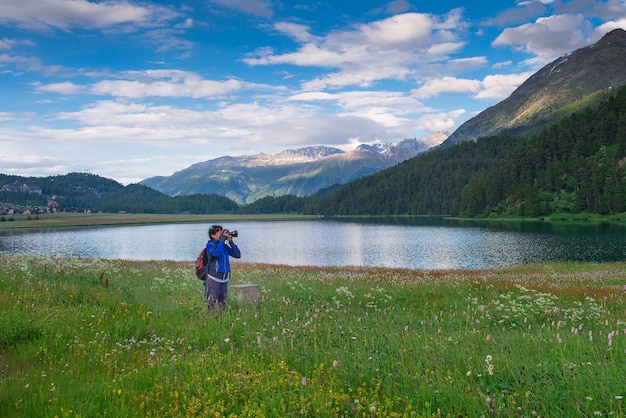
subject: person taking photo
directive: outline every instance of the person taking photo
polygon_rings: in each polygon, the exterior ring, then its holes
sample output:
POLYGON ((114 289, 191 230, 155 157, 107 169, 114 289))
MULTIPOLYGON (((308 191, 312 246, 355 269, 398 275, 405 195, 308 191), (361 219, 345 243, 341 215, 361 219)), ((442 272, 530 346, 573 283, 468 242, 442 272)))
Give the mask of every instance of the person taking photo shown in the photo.
POLYGON ((226 301, 231 270, 229 258, 232 257, 237 258, 241 258, 241 252, 233 240, 235 234, 223 229, 221 225, 212 225, 208 231, 210 238, 206 246, 206 251, 209 261, 207 268, 206 290, 207 306, 209 311, 217 311, 224 307, 226 301))

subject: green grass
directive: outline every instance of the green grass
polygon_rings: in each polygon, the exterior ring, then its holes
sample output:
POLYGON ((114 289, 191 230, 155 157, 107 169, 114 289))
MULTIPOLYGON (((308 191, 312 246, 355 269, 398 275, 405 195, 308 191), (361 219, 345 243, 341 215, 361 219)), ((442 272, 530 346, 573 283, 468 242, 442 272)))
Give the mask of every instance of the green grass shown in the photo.
POLYGON ((0 255, 0 414, 4 417, 104 417, 108 416, 239 417, 345 417, 517 416, 522 417, 624 416, 623 397, 626 393, 626 269, 624 263, 598 264, 558 263, 479 271, 438 271, 371 268, 294 267, 234 262, 234 284, 257 283, 263 293, 258 307, 229 298, 227 307, 218 318, 206 313, 202 283, 194 277, 191 262, 152 261, 147 263, 111 260, 0 255))

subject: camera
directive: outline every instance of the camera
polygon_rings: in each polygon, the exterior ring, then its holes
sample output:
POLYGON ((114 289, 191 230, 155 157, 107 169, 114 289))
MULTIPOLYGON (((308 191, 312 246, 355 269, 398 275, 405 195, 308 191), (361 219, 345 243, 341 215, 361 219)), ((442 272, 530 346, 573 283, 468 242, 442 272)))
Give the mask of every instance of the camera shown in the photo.
POLYGON ((223 232, 223 234, 228 236, 229 234, 232 237, 238 237, 238 232, 237 230, 229 231, 228 229, 224 229, 223 232))

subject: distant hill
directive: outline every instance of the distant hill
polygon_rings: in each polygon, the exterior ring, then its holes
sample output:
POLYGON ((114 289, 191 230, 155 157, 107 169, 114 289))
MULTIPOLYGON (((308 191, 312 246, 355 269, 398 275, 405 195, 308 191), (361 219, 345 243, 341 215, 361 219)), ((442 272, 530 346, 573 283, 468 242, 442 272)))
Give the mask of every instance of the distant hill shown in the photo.
POLYGON ((262 197, 287 195, 302 196, 311 195, 322 189, 339 184, 344 184, 355 179, 374 173, 415 156, 442 142, 447 138, 448 133, 438 132, 423 140, 406 139, 394 144, 362 145, 349 153, 336 148, 323 146, 286 150, 276 154, 263 154, 236 156, 226 156, 195 164, 168 177, 154 177, 143 180, 139 183, 171 196, 181 196, 193 194, 215 194, 225 196, 240 204, 252 203, 262 197))
POLYGON ((5 191, 0 191, 0 202, 11 203, 25 207, 29 206, 48 207, 64 211, 73 211, 96 210, 99 206, 101 201, 123 189, 123 185, 113 180, 87 173, 67 173, 69 174, 44 177, 29 177, 6 175, 0 175, 0 188, 8 184, 14 183, 36 185, 40 190, 40 194, 5 191))
POLYGON ((113 180, 87 173, 69 173, 69 174, 44 177, 28 177, 5 175, 0 174, 0 193, 0 215, 15 213, 44 213, 53 211, 74 212, 91 211, 95 212, 164 213, 178 214, 183 213, 203 214, 214 213, 236 213, 239 205, 224 196, 213 195, 194 195, 171 197, 146 186, 135 184, 125 186, 113 180), (2 187, 6 185, 23 187, 2 187))
POLYGON ((626 83, 626 30, 616 29, 607 34, 596 43, 559 58, 538 71, 519 87, 505 100, 485 110, 463 124, 444 141, 441 147, 447 147, 460 142, 475 140, 480 137, 503 134, 527 136, 537 134, 564 117, 587 107, 594 107, 609 97, 613 89, 626 83))

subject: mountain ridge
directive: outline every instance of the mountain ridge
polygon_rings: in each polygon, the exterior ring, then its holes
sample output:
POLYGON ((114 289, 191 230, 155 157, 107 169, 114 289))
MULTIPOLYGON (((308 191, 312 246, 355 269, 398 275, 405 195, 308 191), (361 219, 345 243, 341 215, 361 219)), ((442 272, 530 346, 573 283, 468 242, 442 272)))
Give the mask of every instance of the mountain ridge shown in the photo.
POLYGON ((361 145, 351 151, 325 146, 315 146, 284 150, 276 154, 259 153, 254 155, 224 156, 194 164, 169 176, 159 176, 146 179, 139 183, 171 196, 177 196, 195 194, 216 194, 228 197, 239 204, 246 204, 267 196, 280 196, 290 194, 301 196, 311 195, 322 189, 338 184, 344 184, 355 179, 387 168, 427 150, 433 146, 440 144, 450 134, 446 132, 436 132, 423 139, 408 138, 397 142, 385 144, 361 145))
POLYGON ((440 146, 444 148, 464 141, 472 141, 481 137, 499 134, 512 134, 526 136, 536 134, 559 119, 587 106, 593 107, 608 97, 613 89, 626 83, 626 32, 622 29, 613 29, 594 44, 577 50, 558 58, 540 69, 519 86, 510 96, 497 104, 486 109, 457 128, 440 146))

